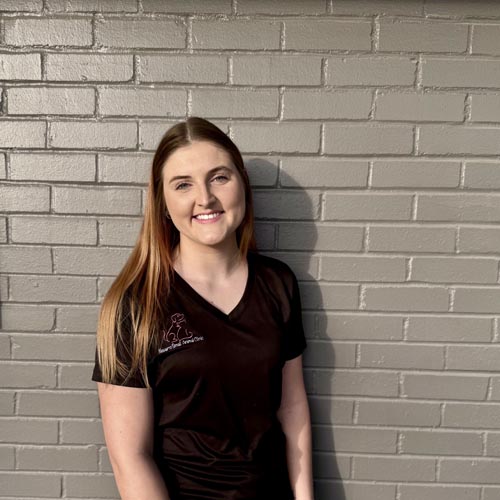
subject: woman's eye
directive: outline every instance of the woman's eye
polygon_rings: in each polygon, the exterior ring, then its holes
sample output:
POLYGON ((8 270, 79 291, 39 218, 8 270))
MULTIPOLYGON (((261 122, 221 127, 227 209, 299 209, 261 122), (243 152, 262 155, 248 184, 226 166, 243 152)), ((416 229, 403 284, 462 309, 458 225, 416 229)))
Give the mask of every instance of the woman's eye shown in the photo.
POLYGON ((183 182, 185 183, 181 183, 179 184, 174 188, 177 190, 182 190, 186 189, 189 185, 190 184, 183 182))
POLYGON ((214 180, 218 182, 224 182, 228 180, 228 177, 225 175, 219 175, 215 177, 214 180))

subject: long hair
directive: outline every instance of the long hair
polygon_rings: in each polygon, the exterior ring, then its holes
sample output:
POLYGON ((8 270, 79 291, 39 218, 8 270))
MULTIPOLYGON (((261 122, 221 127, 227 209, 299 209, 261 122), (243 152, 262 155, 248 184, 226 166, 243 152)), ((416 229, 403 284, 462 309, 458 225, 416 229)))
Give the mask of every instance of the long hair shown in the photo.
POLYGON ((98 359, 104 382, 111 383, 116 380, 125 380, 133 373, 140 373, 146 387, 150 387, 147 371, 149 355, 158 345, 160 328, 166 301, 173 276, 173 251, 180 240, 180 235, 170 219, 165 216, 166 208, 163 191, 163 168, 170 155, 179 148, 191 144, 195 141, 209 141, 227 151, 243 181, 245 196, 245 216, 236 231, 237 242, 241 256, 246 258, 248 250, 256 250, 252 194, 248 175, 238 148, 224 132, 207 120, 197 117, 192 117, 176 124, 166 131, 155 152, 150 173, 144 217, 137 241, 127 261, 104 297, 100 311, 97 332, 97 345, 98 359), (125 313, 130 316, 126 329, 122 328, 125 313), (131 363, 125 364, 118 355, 121 351, 131 363))

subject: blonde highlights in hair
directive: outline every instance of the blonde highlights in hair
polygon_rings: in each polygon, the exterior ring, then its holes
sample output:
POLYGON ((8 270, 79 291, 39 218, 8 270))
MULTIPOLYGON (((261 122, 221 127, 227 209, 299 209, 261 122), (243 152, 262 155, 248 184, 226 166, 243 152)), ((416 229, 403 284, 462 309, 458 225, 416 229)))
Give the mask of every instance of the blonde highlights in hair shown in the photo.
POLYGON ((246 257, 248 250, 256 250, 254 231, 253 202, 249 179, 240 153, 237 147, 225 133, 207 120, 197 117, 192 117, 171 127, 161 139, 154 156, 149 179, 144 217, 137 241, 127 261, 103 299, 98 322, 97 335, 97 345, 98 359, 104 383, 113 383, 116 379, 125 380, 133 373, 140 373, 146 386, 150 387, 147 370, 150 353, 157 348, 159 341, 159 330, 164 316, 166 299, 170 290, 173 273, 173 252, 180 240, 179 233, 169 218, 165 216, 166 208, 163 191, 163 168, 170 155, 179 148, 191 144, 195 141, 209 141, 222 148, 228 153, 243 181, 245 194, 245 215, 236 232, 237 243, 242 257, 246 257), (128 350, 127 356, 131 361, 131 365, 125 365, 116 353, 120 350, 128 350), (125 311, 130 315, 127 331, 123 328, 125 311))

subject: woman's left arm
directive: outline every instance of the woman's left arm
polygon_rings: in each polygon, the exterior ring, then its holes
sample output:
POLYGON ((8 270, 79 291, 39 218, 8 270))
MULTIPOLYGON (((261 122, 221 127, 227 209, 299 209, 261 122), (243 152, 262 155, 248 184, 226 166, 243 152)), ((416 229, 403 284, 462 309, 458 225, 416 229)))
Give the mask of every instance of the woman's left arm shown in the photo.
POLYGON ((302 368, 302 355, 286 362, 283 368, 282 397, 281 406, 277 414, 286 437, 287 447, 287 460, 291 484, 295 495, 295 500, 313 500, 312 455, 310 414, 304 384, 302 368))

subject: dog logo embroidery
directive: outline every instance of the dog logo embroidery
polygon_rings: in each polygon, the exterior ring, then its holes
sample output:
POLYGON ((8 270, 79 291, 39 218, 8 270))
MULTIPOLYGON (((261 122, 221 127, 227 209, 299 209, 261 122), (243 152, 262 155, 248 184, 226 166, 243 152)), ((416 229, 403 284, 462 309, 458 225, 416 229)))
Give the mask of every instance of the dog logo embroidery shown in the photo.
POLYGON ((200 335, 195 335, 192 331, 187 328, 187 323, 184 314, 180 313, 174 313, 170 318, 170 325, 168 330, 162 330, 162 343, 158 353, 168 352, 187 344, 203 341, 204 337, 200 335))

